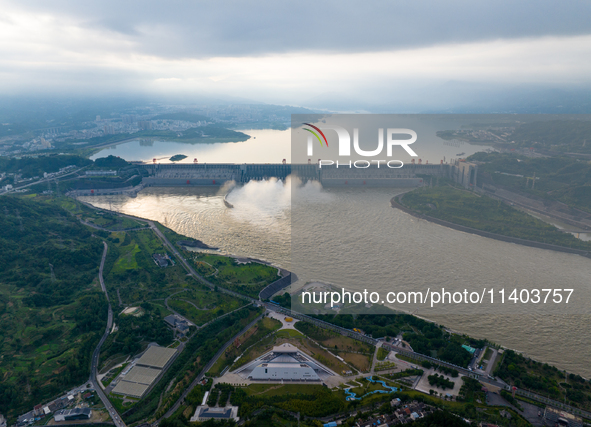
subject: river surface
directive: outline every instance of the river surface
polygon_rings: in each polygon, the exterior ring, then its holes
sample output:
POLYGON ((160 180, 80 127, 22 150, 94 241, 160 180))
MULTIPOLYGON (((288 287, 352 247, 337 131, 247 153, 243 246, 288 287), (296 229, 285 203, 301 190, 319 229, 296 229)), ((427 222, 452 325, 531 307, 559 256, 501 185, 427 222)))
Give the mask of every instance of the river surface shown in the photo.
MULTIPOLYGON (((158 221, 178 232, 219 248, 222 253, 259 258, 295 272, 300 279, 294 289, 309 281, 320 281, 353 290, 390 291, 421 291, 444 288, 452 290, 512 289, 575 288, 570 305, 499 304, 491 305, 458 304, 437 307, 392 305, 392 308, 409 311, 463 333, 487 339, 563 369, 591 378, 591 348, 588 344, 591 338, 591 260, 580 256, 512 244, 457 231, 415 218, 391 207, 389 201, 395 195, 408 190, 400 188, 363 189, 359 188, 322 188, 317 184, 301 185, 272 180, 233 188, 206 187, 146 188, 133 199, 126 196, 98 196, 81 198, 95 205, 158 221), (235 208, 229 208, 222 202, 225 194, 235 208)), ((150 146, 122 144, 114 149, 104 150, 95 157, 111 154, 119 155, 127 160, 144 160, 181 153, 207 162, 277 162, 276 158, 289 158, 289 131, 247 131, 253 138, 242 143, 191 145, 164 142, 150 146)), ((420 149, 434 157, 452 156, 454 151, 476 152, 483 147, 464 145, 459 149, 434 138, 420 149)))
MULTIPOLYGON (((118 156, 127 160, 150 162, 156 159, 158 163, 170 163, 170 157, 177 154, 184 154, 186 158, 177 163, 191 163, 196 159, 201 163, 281 163, 284 158, 288 163, 292 160, 291 129, 281 131, 279 130, 264 129, 262 130, 239 130, 252 138, 246 141, 229 143, 198 143, 194 144, 159 140, 155 138, 149 139, 139 139, 106 147, 91 157, 92 160, 110 155, 118 156)), ((459 122, 447 120, 437 121, 433 120, 423 121, 416 118, 407 125, 416 130, 420 138, 415 144, 417 151, 424 162, 438 163, 442 160, 448 161, 453 158, 468 156, 482 150, 487 147, 467 144, 461 141, 445 141, 435 136, 438 130, 457 127, 466 120, 459 122)), ((403 156, 402 161, 409 161, 411 157, 403 156)))

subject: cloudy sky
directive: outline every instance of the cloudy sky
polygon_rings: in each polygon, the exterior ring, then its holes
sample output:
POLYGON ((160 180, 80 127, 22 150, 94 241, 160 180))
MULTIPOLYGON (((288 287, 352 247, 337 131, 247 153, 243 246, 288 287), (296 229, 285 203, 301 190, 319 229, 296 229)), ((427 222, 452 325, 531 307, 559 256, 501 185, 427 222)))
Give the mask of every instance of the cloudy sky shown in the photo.
POLYGON ((573 1, 439 1, 255 1, 105 0, 90 2, 54 0, 0 0, 0 90, 8 95, 34 91, 40 93, 199 93, 227 95, 274 103, 304 104, 319 96, 341 96, 379 103, 382 97, 411 92, 452 81, 478 85, 535 85, 547 87, 573 88, 591 87, 591 2, 573 1))

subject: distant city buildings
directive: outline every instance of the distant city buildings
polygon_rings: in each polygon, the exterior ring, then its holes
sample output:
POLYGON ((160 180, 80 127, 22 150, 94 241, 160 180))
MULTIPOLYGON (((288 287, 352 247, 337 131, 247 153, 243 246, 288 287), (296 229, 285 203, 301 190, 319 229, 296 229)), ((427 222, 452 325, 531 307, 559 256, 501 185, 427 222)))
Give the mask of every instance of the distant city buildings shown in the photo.
MULTIPOLYGON (((88 139, 120 134, 133 134, 140 131, 159 130, 176 132, 176 136, 181 136, 187 129, 197 129, 215 123, 226 124, 234 126, 246 125, 255 126, 270 124, 289 127, 290 123, 289 109, 273 106, 243 105, 220 105, 199 108, 187 113, 187 116, 193 115, 197 119, 201 116, 201 120, 184 120, 162 119, 156 118, 161 114, 174 114, 179 112, 170 106, 156 109, 148 108, 142 111, 150 110, 148 114, 140 114, 133 112, 128 112, 121 114, 114 112, 107 118, 97 114, 95 120, 67 125, 47 127, 43 129, 31 140, 23 141, 16 136, 0 139, 4 145, 0 147, 1 155, 14 155, 19 153, 53 149, 61 143, 71 140, 71 145, 82 146, 88 143, 88 139)), ((181 119, 184 113, 179 113, 181 119)), ((198 129, 195 135, 200 135, 198 129)))
POLYGON ((151 130, 152 128, 152 122, 148 121, 139 121, 138 124, 139 129, 142 130, 151 130))

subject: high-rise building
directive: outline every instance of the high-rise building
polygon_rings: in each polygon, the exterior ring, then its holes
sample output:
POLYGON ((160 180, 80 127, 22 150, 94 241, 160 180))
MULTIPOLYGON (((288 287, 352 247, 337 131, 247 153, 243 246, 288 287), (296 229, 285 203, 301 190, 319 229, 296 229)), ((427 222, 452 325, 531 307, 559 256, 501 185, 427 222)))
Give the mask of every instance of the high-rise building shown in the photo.
POLYGON ((138 127, 142 130, 151 130, 152 128, 152 122, 150 121, 138 121, 138 127))

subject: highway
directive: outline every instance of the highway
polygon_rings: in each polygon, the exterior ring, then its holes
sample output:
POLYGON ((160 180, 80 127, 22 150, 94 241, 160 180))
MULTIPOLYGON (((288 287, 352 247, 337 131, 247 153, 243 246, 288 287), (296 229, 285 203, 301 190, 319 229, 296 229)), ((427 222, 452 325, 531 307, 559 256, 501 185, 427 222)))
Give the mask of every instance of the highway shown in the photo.
POLYGON ((62 175, 56 176, 49 178, 42 178, 37 181, 33 182, 17 187, 14 188, 5 192, 0 193, 0 195, 4 195, 7 194, 35 185, 50 181, 57 181, 62 178, 79 172, 87 167, 88 166, 84 166, 73 171, 62 175))
POLYGON ((114 423, 118 427, 126 427, 126 424, 122 420, 120 415, 105 395, 97 378, 99 361, 100 350, 104 342, 107 338, 112 327, 113 321, 113 313, 104 281, 103 276, 103 270, 108 250, 108 245, 103 240, 104 249, 99 270, 99 280, 102 290, 105 294, 108 304, 108 314, 107 325, 105 331, 93 353, 92 357, 90 381, 111 417, 114 423))

